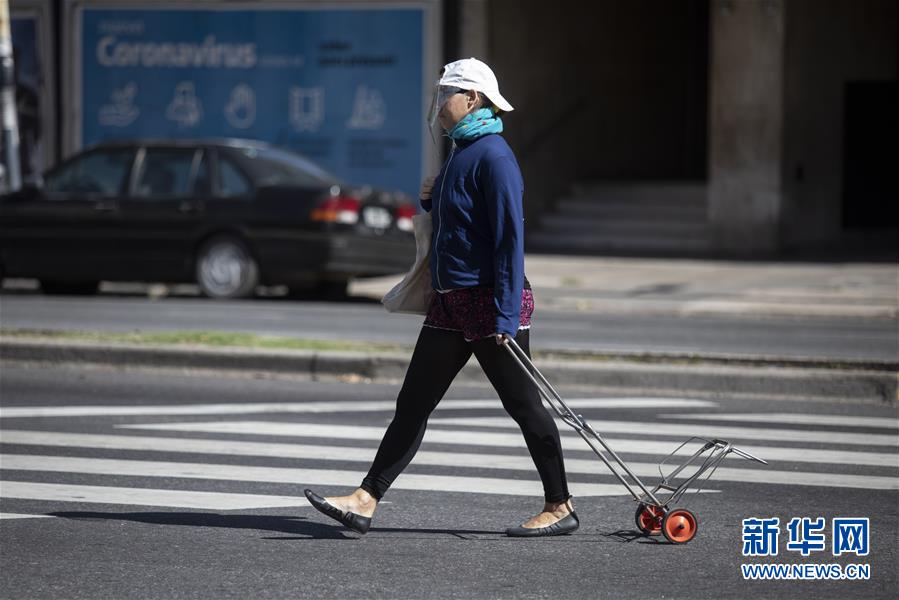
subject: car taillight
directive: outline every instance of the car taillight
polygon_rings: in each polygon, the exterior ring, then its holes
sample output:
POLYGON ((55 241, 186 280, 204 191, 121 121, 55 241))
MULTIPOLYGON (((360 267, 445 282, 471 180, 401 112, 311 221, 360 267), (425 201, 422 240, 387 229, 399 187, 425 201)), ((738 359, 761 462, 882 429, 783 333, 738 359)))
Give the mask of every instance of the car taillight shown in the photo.
POLYGON ((334 196, 326 199, 319 203, 313 210, 311 214, 312 221, 333 222, 347 224, 355 224, 359 222, 360 201, 356 198, 348 196, 334 196))
POLYGON ((407 204, 399 206, 396 210, 396 223, 398 228, 402 230, 411 232, 414 229, 413 224, 412 217, 417 214, 416 206, 407 204))

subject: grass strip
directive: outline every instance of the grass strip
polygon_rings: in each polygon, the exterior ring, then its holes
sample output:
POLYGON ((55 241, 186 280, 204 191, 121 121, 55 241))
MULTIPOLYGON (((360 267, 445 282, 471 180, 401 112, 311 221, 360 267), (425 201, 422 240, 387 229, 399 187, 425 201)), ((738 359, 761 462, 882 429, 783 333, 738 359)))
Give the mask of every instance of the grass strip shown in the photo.
MULTIPOLYGON (((187 345, 211 347, 230 347, 327 351, 347 351, 377 353, 412 353, 413 347, 407 345, 297 338, 217 331, 125 332, 70 331, 0 328, 0 338, 39 339, 158 345, 187 345)), ((863 361, 791 358, 720 356, 699 354, 620 352, 611 352, 582 350, 570 351, 548 349, 541 351, 532 351, 533 360, 556 360, 570 363, 581 362, 621 362, 693 366, 706 365, 717 365, 739 367, 789 367, 826 370, 899 371, 899 361, 863 361)))
POLYGON ((335 351, 390 352, 410 352, 412 347, 401 345, 297 338, 217 331, 129 332, 63 331, 28 329, 0 329, 0 337, 7 338, 46 339, 156 345, 195 345, 213 347, 240 347, 251 348, 335 351))

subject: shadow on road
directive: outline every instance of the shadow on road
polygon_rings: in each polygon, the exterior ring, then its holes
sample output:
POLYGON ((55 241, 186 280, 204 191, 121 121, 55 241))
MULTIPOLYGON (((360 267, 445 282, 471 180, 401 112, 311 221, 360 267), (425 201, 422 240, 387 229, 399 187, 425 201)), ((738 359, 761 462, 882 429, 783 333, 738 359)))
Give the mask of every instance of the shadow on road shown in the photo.
POLYGON ((251 515, 188 512, 136 512, 128 513, 72 511, 46 513, 52 516, 69 519, 131 521, 150 524, 243 529, 271 531, 303 536, 296 539, 355 539, 344 534, 339 527, 306 521, 304 517, 290 516, 251 515))
MULTIPOLYGON (((54 517, 78 520, 130 521, 158 525, 169 525, 203 527, 213 527, 268 531, 287 534, 291 537, 265 537, 261 539, 285 541, 309 539, 352 540, 361 537, 337 525, 325 524, 309 521, 304 517, 296 516, 222 514, 194 512, 133 512, 127 513, 76 511, 47 512, 54 517)), ((494 530, 447 529, 431 528, 386 528, 377 528, 377 533, 448 535, 467 540, 475 540, 482 536, 507 539, 503 532, 494 530)), ((668 544, 665 540, 648 537, 638 531, 621 530, 600 535, 605 538, 620 543, 638 542, 653 544, 668 544)))
MULTIPOLYGON (((289 534, 300 537, 271 537, 262 539, 279 540, 322 539, 358 539, 359 536, 348 532, 341 526, 307 521, 305 517, 289 516, 251 515, 186 512, 136 512, 128 513, 72 511, 46 513, 54 517, 81 520, 102 520, 129 521, 159 525, 170 525, 204 527, 215 527, 270 531, 289 534)), ((440 529, 389 528, 377 528, 379 533, 415 533, 451 535, 465 539, 472 539, 467 536, 488 535, 500 535, 499 531, 440 529)))
POLYGON ((620 530, 603 535, 608 538, 624 543, 630 543, 639 540, 639 543, 660 544, 670 545, 668 541, 661 537, 650 537, 639 531, 627 530, 620 530))

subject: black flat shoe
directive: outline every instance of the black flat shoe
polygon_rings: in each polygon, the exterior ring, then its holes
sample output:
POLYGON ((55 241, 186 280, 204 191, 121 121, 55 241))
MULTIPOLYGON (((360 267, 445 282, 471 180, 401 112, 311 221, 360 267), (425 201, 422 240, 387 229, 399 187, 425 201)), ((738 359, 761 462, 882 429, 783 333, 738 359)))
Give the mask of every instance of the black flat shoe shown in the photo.
POLYGON ((556 522, 548 526, 540 528, 526 528, 521 526, 510 528, 506 530, 506 535, 513 537, 536 537, 562 535, 568 534, 578 529, 579 525, 579 519, 575 513, 571 512, 563 518, 556 522))
POLYGON ((322 513, 338 521, 350 529, 364 535, 369 530, 371 523, 371 518, 362 516, 352 512, 341 510, 331 504, 326 500, 308 489, 304 490, 305 495, 312 506, 322 513))

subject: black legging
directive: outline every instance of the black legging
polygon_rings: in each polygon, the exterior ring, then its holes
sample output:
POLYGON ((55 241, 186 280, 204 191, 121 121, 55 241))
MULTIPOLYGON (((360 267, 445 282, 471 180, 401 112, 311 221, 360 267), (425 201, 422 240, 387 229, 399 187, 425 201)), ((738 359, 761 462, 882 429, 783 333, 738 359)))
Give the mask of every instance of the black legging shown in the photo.
MULTIPOLYGON (((568 491, 559 434, 556 424, 543 404, 538 390, 524 374, 507 349, 497 344, 494 337, 466 342, 462 333, 422 326, 397 402, 396 413, 383 438, 368 474, 360 486, 380 501, 395 479, 411 461, 421 444, 429 416, 440 401, 455 377, 473 353, 497 392, 506 411, 520 426, 527 446, 542 481, 546 502, 561 502, 571 497, 568 491)), ((515 339, 529 357, 529 329, 520 329, 515 339)))

